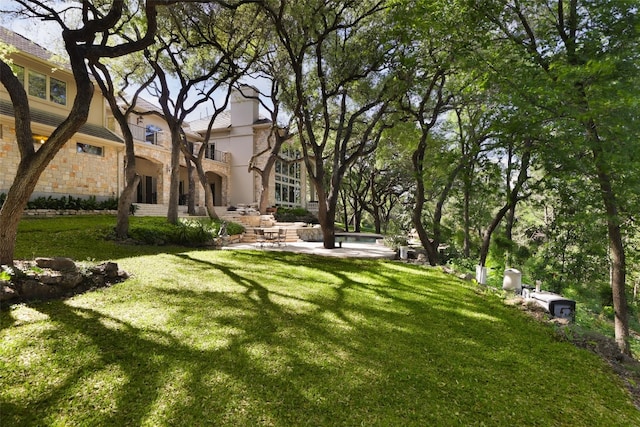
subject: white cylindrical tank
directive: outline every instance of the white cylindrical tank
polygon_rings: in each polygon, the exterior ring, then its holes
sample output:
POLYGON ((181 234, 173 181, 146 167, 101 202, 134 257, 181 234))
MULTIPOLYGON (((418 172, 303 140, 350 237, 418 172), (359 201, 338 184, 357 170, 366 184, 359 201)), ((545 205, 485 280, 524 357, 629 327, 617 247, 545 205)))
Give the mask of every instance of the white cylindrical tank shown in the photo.
POLYGON ((522 288, 521 279, 521 273, 519 270, 511 268, 507 268, 504 273, 503 286, 503 290, 514 291, 518 294, 522 288))

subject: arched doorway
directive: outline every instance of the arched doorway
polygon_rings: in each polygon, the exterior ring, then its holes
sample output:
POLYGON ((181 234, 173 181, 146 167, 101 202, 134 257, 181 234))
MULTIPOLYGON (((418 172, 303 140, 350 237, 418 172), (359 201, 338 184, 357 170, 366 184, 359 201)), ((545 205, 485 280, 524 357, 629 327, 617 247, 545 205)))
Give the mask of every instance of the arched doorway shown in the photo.
POLYGON ((159 199, 158 188, 159 190, 159 182, 161 182, 161 175, 162 165, 145 158, 136 157, 136 172, 141 178, 135 198, 137 203, 153 204, 157 204, 159 199))
POLYGON ((213 198, 213 202, 214 206, 224 206, 225 203, 223 195, 223 178, 219 175, 215 173, 211 172, 206 172, 206 176, 208 184, 212 190, 213 198))

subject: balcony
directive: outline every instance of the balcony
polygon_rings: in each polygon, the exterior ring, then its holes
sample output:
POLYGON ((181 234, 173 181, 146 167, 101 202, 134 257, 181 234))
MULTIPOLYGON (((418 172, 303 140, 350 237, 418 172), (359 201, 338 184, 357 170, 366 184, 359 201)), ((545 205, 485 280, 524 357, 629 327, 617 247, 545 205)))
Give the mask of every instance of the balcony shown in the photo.
MULTIPOLYGON (((145 142, 153 145, 162 146, 164 141, 162 129, 152 125, 148 125, 147 127, 141 126, 135 124, 129 123, 129 127, 132 133, 134 141, 139 142, 145 142)), ((113 117, 109 117, 106 124, 108 129, 116 133, 121 135, 121 131, 116 121, 113 117)))
POLYGON ((212 146, 208 146, 205 153, 205 158, 207 159, 221 162, 226 163, 228 158, 228 154, 229 153, 218 150, 213 149, 212 146))

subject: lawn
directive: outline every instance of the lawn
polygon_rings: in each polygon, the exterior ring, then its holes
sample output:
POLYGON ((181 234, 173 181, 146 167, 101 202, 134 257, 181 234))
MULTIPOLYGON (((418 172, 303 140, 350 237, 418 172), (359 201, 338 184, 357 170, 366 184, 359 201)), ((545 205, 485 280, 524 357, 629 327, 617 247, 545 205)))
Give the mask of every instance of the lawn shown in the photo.
POLYGON ((122 246, 103 240, 100 234, 116 220, 108 217, 98 220, 69 221, 50 237, 52 226, 25 221, 18 244, 18 256, 62 255, 99 260, 112 259, 134 276, 122 284, 65 300, 13 306, 0 312, 0 425, 78 426, 318 425, 442 426, 453 425, 640 426, 640 414, 610 368, 599 357, 554 338, 552 327, 537 322, 498 299, 437 270, 390 261, 366 261, 325 258, 279 252, 194 250, 174 247, 122 246))

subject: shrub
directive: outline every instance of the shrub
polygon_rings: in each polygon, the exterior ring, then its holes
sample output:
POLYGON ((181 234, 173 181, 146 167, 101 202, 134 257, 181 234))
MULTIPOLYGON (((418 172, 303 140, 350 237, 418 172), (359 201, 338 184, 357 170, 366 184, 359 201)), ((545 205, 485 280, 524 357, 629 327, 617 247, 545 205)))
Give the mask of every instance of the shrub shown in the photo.
POLYGON ((395 250, 398 250, 400 246, 407 246, 408 244, 408 240, 406 236, 402 235, 392 235, 384 237, 384 242, 385 246, 389 247, 395 250))
MULTIPOLYGON (((98 202, 95 196, 89 196, 88 198, 74 197, 70 195, 57 198, 40 196, 31 200, 27 203, 27 209, 41 209, 64 210, 117 210, 118 202, 118 198, 111 197, 102 201, 98 202)), ((7 197, 4 193, 0 195, 0 207, 7 197)))
MULTIPOLYGON (((182 219, 174 225, 167 222, 165 218, 157 217, 149 217, 147 218, 141 218, 135 225, 131 225, 129 231, 129 236, 140 243, 159 246, 169 244, 188 246, 200 246, 211 244, 217 236, 221 225, 221 221, 182 219)), ((231 222, 227 224, 228 234, 239 234, 244 232, 244 226, 231 222)))
POLYGON ((318 220, 316 216, 309 211, 303 208, 296 208, 278 207, 277 211, 274 215, 275 219, 279 222, 301 222, 306 223, 317 224, 318 220))
POLYGON ((244 226, 240 224, 233 222, 229 222, 231 223, 227 223, 227 231, 229 235, 233 235, 242 234, 245 230, 244 226))
POLYGON ((475 268, 478 263, 478 258, 455 257, 448 260, 447 263, 450 267, 456 271, 463 272, 474 272, 475 268))
POLYGON ((604 307, 609 306, 613 307, 613 294, 611 286, 608 284, 601 284, 598 288, 598 294, 600 301, 601 306, 604 307))

